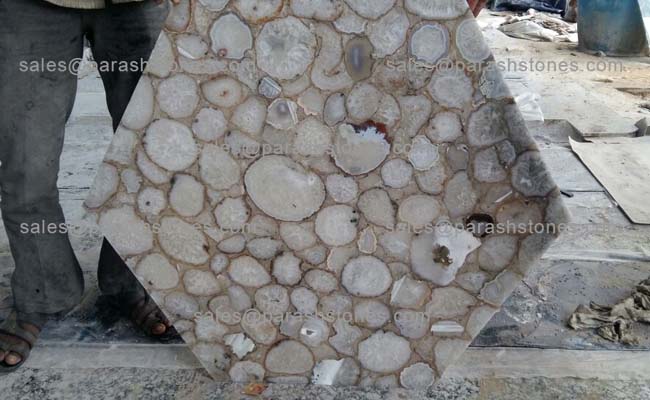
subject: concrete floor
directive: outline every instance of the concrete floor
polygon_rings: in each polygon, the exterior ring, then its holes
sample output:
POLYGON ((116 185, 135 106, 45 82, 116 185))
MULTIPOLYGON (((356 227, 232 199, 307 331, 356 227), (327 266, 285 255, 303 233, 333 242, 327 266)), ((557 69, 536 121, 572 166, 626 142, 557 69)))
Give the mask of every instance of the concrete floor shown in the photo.
MULTIPOLYGON (((7 394, 6 388, 10 388, 8 398, 33 399, 91 400, 102 399, 123 399, 192 400, 196 399, 217 400, 239 400, 257 398, 242 394, 243 387, 239 385, 215 383, 198 371, 184 371, 180 373, 175 371, 150 369, 100 369, 96 370, 67 370, 55 375, 42 370, 29 370, 0 382, 0 390, 7 394)), ((544 400, 548 399, 565 400, 587 399, 591 400, 602 399, 612 400, 647 399, 650 395, 650 384, 639 382, 582 380, 571 378, 556 379, 533 378, 529 379, 494 379, 472 380, 463 379, 449 380, 435 385, 426 392, 417 392, 402 390, 351 388, 336 388, 321 386, 301 386, 271 385, 259 398, 283 400, 427 400, 431 399, 442 400, 544 400)))
MULTIPOLYGON (((527 280, 483 332, 446 380, 424 393, 381 389, 270 386, 262 397, 280 399, 650 399, 650 327, 638 326, 639 345, 625 347, 604 341, 590 332, 573 332, 566 328, 566 319, 578 304, 593 301, 604 304, 615 303, 633 290, 634 284, 650 275, 650 262, 625 260, 631 255, 643 258, 643 246, 650 244, 650 227, 631 224, 568 147, 568 135, 620 135, 634 131, 637 120, 650 115, 642 106, 647 100, 618 89, 623 88, 650 88, 650 59, 604 59, 578 52, 572 44, 538 43, 508 38, 493 28, 499 19, 484 12, 480 20, 498 60, 575 61, 585 69, 589 62, 612 61, 625 67, 625 72, 586 72, 564 74, 548 70, 532 72, 510 71, 505 74, 516 93, 530 91, 542 95, 541 106, 547 120, 530 126, 560 187, 573 197, 565 198, 574 218, 569 232, 552 247, 527 280)), ((93 72, 80 80, 77 102, 68 127, 59 183, 63 206, 69 221, 87 228, 71 238, 85 272, 88 290, 83 304, 62 323, 47 328, 27 365, 19 372, 0 378, 0 398, 43 399, 115 398, 120 399, 242 399, 240 385, 212 383, 182 343, 162 344, 152 342, 132 329, 97 298, 95 270, 101 236, 94 225, 84 219, 81 204, 112 136, 100 81, 93 72)), ((0 319, 5 315, 11 304, 9 280, 13 265, 4 233, 0 228, 0 319)))

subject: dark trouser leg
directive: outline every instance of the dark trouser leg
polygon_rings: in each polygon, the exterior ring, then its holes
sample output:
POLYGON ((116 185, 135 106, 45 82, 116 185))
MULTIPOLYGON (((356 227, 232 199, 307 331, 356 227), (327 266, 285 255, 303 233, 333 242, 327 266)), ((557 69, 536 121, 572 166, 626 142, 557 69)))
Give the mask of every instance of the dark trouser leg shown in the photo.
MULTIPOLYGON (((159 35, 168 12, 167 4, 158 5, 150 0, 140 3, 131 3, 109 6, 105 9, 94 12, 90 22, 89 35, 95 60, 99 63, 126 62, 135 61, 139 64, 140 60, 148 60, 159 35)), ((98 267, 98 276, 100 289, 106 295, 119 298, 120 302, 131 303, 144 298, 145 291, 110 244, 104 239, 98 267)), ((122 72, 115 70, 101 72, 107 96, 107 104, 113 120, 113 126, 116 130, 135 88, 141 76, 141 71, 122 72)))
POLYGON ((66 121, 71 111, 76 93, 77 77, 64 70, 49 72, 30 62, 50 61, 66 63, 82 54, 82 42, 81 18, 78 12, 55 7, 39 0, 0 0, 0 161, 0 183, 2 196, 1 209, 16 267, 12 279, 12 284, 15 306, 20 313, 56 313, 69 310, 79 303, 83 292, 83 276, 65 231, 59 228, 66 222, 59 203, 57 181, 66 121), (20 71, 31 67, 39 71, 20 71))

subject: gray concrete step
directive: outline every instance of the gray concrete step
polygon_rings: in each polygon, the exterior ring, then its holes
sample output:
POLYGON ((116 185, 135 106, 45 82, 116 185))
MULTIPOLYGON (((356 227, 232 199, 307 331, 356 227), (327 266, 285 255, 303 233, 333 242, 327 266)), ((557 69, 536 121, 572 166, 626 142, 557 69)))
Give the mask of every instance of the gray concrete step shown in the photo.
POLYGON ((42 344, 23 369, 0 379, 0 391, 4 398, 18 398, 26 400, 57 399, 93 400, 102 399, 146 400, 199 399, 229 400, 257 398, 279 400, 381 400, 453 400, 598 400, 636 400, 647 399, 650 392, 650 372, 647 352, 630 352, 556 351, 525 349, 470 349, 448 375, 426 391, 353 387, 335 387, 307 385, 268 385, 261 396, 254 397, 243 395, 244 386, 239 384, 214 382, 200 369, 188 350, 182 346, 124 345, 100 346, 67 346, 63 344, 42 344))

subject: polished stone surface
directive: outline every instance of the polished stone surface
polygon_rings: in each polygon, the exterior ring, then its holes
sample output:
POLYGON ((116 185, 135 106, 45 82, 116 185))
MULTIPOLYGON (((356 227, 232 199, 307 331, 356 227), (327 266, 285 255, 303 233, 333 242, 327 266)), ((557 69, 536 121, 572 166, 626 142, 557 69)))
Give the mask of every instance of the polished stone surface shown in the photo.
POLYGON ((85 204, 96 216, 101 229, 169 317, 213 377, 223 379, 367 385, 398 384, 411 389, 427 389, 452 365, 514 290, 554 238, 566 216, 557 190, 475 24, 462 1, 309 1, 203 0, 176 6, 85 204))

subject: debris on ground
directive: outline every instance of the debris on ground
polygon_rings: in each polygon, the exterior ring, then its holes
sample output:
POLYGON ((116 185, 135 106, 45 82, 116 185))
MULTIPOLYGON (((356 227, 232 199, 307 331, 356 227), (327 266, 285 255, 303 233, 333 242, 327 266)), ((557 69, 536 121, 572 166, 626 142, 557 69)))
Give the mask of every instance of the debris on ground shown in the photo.
MULTIPOLYGON (((646 88, 617 88, 617 90, 636 96, 643 100, 650 100, 650 88, 644 87, 646 88)), ((644 102, 639 104, 640 108, 650 110, 650 102, 644 102)))
POLYGON ((633 345, 638 343, 638 338, 631 332, 633 323, 637 322, 644 323, 650 323, 650 277, 637 285, 636 290, 633 294, 619 303, 612 307, 602 306, 593 302, 588 306, 580 305, 571 316, 568 323, 569 327, 576 330, 596 329, 597 334, 608 341, 616 342, 624 344, 633 345))
POLYGON ((535 41, 564 42, 578 43, 577 24, 565 22, 561 19, 548 14, 531 9, 522 15, 509 15, 498 29, 509 36, 517 38, 535 41))
POLYGON ((266 389, 266 385, 265 385, 261 383, 254 382, 247 385, 243 388, 242 394, 250 396, 258 396, 262 394, 266 389))

